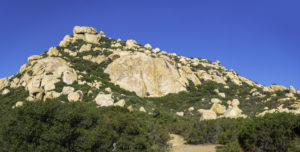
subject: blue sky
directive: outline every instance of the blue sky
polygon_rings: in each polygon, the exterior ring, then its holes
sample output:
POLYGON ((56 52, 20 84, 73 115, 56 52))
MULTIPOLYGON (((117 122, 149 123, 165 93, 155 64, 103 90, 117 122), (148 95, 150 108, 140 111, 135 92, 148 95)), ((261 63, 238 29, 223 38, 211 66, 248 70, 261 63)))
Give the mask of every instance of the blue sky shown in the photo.
POLYGON ((264 85, 281 84, 287 87, 292 84, 296 89, 300 89, 300 0, 253 0, 249 1, 239 0, 145 0, 45 0, 0 0, 0 27, 1 31, 0 38, 0 78, 9 76, 18 72, 21 65, 27 62, 27 57, 37 54, 41 54, 49 48, 58 45, 65 35, 72 34, 72 30, 75 25, 92 26, 104 31, 107 36, 124 40, 133 39, 142 44, 150 43, 154 47, 158 47, 168 52, 190 57, 199 57, 208 59, 212 61, 219 60, 226 68, 234 70, 241 75, 264 85))

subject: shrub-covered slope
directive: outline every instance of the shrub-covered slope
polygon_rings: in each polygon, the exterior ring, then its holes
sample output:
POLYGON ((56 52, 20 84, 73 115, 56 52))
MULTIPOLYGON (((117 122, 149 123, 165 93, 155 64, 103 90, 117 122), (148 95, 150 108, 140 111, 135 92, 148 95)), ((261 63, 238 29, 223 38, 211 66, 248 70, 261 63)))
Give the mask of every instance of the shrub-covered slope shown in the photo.
POLYGON ((66 36, 59 46, 51 48, 41 55, 32 56, 28 58, 28 63, 23 65, 17 74, 8 78, 0 79, 0 111, 1 115, 0 124, 0 151, 46 151, 50 149, 57 151, 167 151, 169 147, 167 143, 169 139, 169 133, 175 133, 184 136, 187 142, 193 144, 210 143, 229 144, 223 150, 233 148, 237 145, 248 151, 255 151, 259 149, 265 151, 296 149, 298 145, 294 144, 299 134, 299 116, 295 115, 300 113, 300 92, 295 90, 292 86, 288 88, 278 85, 264 86, 240 76, 232 70, 228 70, 221 65, 219 61, 213 62, 199 58, 189 58, 151 48, 150 44, 142 45, 138 44, 133 40, 122 41, 106 37, 103 32, 98 33, 95 28, 75 26, 72 36, 66 36), (272 128, 270 133, 263 131, 266 136, 257 136, 253 134, 260 134, 259 130, 265 128, 272 128), (283 112, 291 114, 276 114, 260 118, 268 113, 281 113, 283 112), (274 147, 267 145, 274 143, 274 147), (265 125, 267 119, 271 120, 265 125))

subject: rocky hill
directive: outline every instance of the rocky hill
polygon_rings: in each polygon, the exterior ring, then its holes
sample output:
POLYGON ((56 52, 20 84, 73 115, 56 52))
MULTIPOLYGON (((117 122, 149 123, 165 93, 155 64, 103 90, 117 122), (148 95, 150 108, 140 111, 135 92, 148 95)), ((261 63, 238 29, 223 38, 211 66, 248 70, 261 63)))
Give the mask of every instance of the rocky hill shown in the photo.
POLYGON ((241 116, 245 117, 249 114, 257 114, 261 115, 266 112, 287 111, 295 113, 300 113, 300 99, 299 97, 300 91, 296 91, 291 85, 288 89, 279 85, 273 85, 266 87, 239 75, 232 70, 229 70, 222 66, 219 61, 211 62, 205 59, 185 57, 163 51, 158 48, 153 49, 150 44, 142 45, 133 40, 122 41, 106 37, 103 32, 98 33, 96 29, 91 27, 82 27, 76 26, 73 31, 73 35, 66 35, 57 47, 51 47, 48 51, 41 55, 34 55, 28 58, 28 63, 23 65, 20 70, 16 75, 6 78, 0 80, 0 88, 2 95, 6 95, 14 88, 22 87, 29 92, 28 97, 17 102, 17 106, 23 103, 37 100, 44 101, 57 98, 62 101, 67 102, 90 101, 95 102, 100 106, 108 106, 117 105, 129 107, 136 110, 140 109, 151 113, 158 107, 148 105, 142 101, 158 100, 176 95, 181 92, 185 92, 185 94, 195 94, 193 92, 199 93, 192 102, 188 101, 181 106, 170 110, 180 115, 191 114, 196 111, 203 113, 202 119, 215 119, 218 114, 221 117, 237 117, 241 116), (138 105, 130 102, 128 98, 135 95, 142 100, 138 105), (208 105, 202 107, 196 102, 205 103, 208 105), (204 92, 200 91, 205 87, 209 87, 204 92), (250 105, 255 111, 248 110, 250 105), (208 104, 213 104, 209 111, 208 104), (255 106, 260 106, 258 110, 255 106), (247 113, 242 114, 243 110, 247 113))
POLYGON ((195 121, 228 118, 245 118, 262 116, 268 113, 279 113, 284 112, 296 114, 300 114, 300 90, 295 90, 292 85, 288 88, 278 85, 264 86, 239 75, 232 70, 227 69, 221 65, 220 61, 212 62, 206 59, 180 56, 174 53, 168 53, 157 48, 152 48, 150 44, 140 45, 134 40, 123 41, 119 39, 108 38, 102 31, 98 33, 97 29, 90 27, 82 27, 76 26, 73 30, 73 35, 66 35, 57 47, 52 47, 42 55, 34 55, 28 58, 28 63, 23 65, 17 74, 0 80, 0 100, 2 108, 16 109, 32 102, 44 102, 58 101, 65 104, 76 102, 81 103, 93 103, 98 107, 120 106, 132 111, 139 111, 154 117, 164 115, 170 120, 178 118, 195 121))

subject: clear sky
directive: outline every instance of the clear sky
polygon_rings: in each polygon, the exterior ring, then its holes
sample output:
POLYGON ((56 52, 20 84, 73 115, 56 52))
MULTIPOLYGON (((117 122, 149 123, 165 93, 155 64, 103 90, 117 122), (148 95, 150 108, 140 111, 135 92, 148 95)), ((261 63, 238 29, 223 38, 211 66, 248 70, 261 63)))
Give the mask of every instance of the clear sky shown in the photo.
POLYGON ((170 0, 0 0, 0 78, 9 76, 18 72, 21 65, 26 63, 29 56, 42 53, 53 46, 57 46, 66 34, 72 34, 72 30, 75 25, 92 26, 104 31, 107 36, 124 40, 133 39, 142 44, 150 43, 154 47, 158 47, 168 52, 190 57, 199 57, 208 59, 212 61, 220 60, 222 65, 229 69, 233 69, 241 75, 264 85, 281 84, 287 87, 292 84, 296 89, 300 90, 300 0, 294 0, 170 0))

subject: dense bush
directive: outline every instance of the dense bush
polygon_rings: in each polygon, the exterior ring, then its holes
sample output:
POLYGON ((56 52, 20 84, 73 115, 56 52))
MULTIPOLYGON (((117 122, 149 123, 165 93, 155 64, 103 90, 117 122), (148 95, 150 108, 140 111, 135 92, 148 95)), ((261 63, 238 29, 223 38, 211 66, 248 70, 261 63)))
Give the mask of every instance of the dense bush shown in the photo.
POLYGON ((64 104, 52 101, 43 103, 39 102, 33 103, 28 103, 21 107, 6 113, 6 117, 1 117, 0 132, 0 147, 1 151, 50 151, 82 151, 164 151, 167 149, 168 132, 153 121, 148 115, 141 113, 131 113, 126 109, 117 107, 103 108, 97 108, 96 105, 89 103, 80 103, 64 104))
POLYGON ((284 114, 269 114, 264 117, 255 118, 243 127, 240 133, 238 138, 240 144, 244 150, 249 151, 274 151, 283 152, 287 151, 290 146, 292 142, 299 133, 297 130, 300 125, 300 120, 298 116, 292 114, 288 114, 282 113, 284 114))

